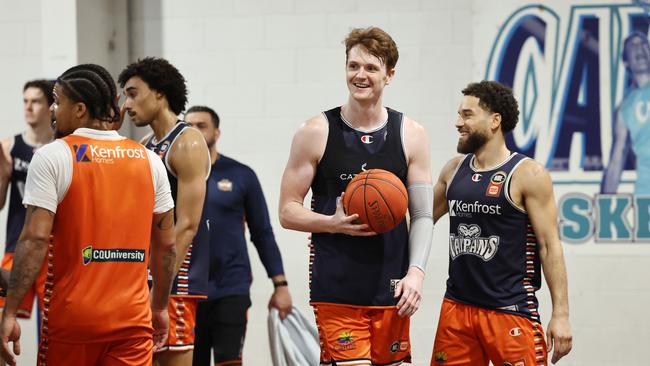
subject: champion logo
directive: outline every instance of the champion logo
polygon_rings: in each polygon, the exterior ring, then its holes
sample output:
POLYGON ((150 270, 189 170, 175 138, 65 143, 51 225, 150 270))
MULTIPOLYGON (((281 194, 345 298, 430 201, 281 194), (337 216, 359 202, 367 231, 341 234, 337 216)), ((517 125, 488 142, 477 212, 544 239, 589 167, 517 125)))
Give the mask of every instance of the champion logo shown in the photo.
POLYGON ((360 139, 362 143, 366 144, 370 144, 373 143, 373 136, 371 135, 362 135, 360 139))
POLYGON ((480 173, 476 173, 472 175, 472 178, 471 178, 473 182, 479 182, 481 180, 482 176, 480 173))
POLYGON ((521 335, 522 333, 521 329, 517 327, 513 328, 509 331, 510 336, 511 336, 515 337, 521 335))

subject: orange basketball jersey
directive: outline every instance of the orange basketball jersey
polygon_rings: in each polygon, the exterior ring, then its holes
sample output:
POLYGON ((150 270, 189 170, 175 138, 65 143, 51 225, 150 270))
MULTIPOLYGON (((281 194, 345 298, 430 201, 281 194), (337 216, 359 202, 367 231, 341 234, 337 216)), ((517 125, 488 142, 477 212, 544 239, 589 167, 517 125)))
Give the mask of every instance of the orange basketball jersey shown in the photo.
POLYGON ((147 271, 154 199, 154 191, 149 159, 144 147, 133 140, 100 140, 74 135, 63 138, 72 153, 72 180, 64 197, 58 205, 53 228, 53 239, 49 249, 43 328, 44 344, 47 348, 47 339, 69 342, 103 342, 133 337, 146 337, 152 334, 147 271))

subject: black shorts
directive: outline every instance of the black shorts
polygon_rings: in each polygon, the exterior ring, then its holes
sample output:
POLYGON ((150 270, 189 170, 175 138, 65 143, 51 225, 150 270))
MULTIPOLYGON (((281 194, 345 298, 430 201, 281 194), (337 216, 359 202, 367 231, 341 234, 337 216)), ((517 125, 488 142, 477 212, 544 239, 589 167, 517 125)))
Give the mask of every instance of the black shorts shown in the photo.
POLYGON ((250 295, 237 295, 214 300, 203 300, 198 303, 196 318, 193 366, 209 366, 213 365, 210 358, 212 349, 214 355, 214 365, 226 364, 231 365, 241 365, 243 347, 247 322, 247 312, 251 304, 250 295))

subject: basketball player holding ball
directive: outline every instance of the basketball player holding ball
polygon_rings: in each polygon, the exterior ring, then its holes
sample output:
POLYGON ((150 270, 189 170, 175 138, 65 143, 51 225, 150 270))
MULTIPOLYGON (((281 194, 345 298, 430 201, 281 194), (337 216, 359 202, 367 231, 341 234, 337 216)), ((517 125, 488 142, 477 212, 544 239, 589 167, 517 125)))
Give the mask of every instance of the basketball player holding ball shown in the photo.
POLYGON ((432 197, 429 145, 427 134, 421 125, 398 112, 382 105, 383 90, 393 78, 398 55, 396 44, 388 34, 379 28, 353 29, 345 40, 346 52, 346 80, 350 95, 346 104, 317 115, 303 123, 294 136, 289 159, 282 178, 279 212, 282 227, 312 233, 310 264, 311 297, 321 340, 321 364, 358 365, 384 364, 397 365, 410 360, 409 318, 419 307, 426 262, 429 252, 433 230, 431 201, 432 197), (346 215, 343 208, 342 197, 348 183, 357 174, 370 169, 384 169, 396 175, 408 187, 410 220, 410 232, 404 220, 392 230, 379 235, 366 224, 357 223, 358 214, 346 215), (312 191, 312 210, 302 206, 310 187, 312 191))

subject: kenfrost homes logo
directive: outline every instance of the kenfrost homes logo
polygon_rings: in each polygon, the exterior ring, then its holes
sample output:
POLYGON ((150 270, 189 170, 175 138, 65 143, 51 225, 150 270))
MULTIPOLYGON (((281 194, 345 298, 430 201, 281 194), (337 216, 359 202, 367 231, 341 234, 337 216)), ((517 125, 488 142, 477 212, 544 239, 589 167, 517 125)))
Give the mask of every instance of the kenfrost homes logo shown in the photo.
POLYGON ((476 201, 472 203, 468 203, 461 200, 449 200, 449 215, 452 217, 472 217, 472 214, 482 214, 497 215, 501 215, 501 206, 497 204, 493 205, 481 204, 480 202, 476 201))
POLYGON ((93 262, 144 262, 145 258, 145 251, 137 249, 126 249, 122 248, 106 249, 95 249, 91 246, 87 246, 82 251, 83 264, 87 265, 93 262))
POLYGON ((451 233, 449 241, 450 255, 453 260, 459 256, 468 254, 476 256, 486 261, 491 260, 495 255, 498 249, 500 238, 499 236, 491 236, 487 238, 480 237, 481 229, 478 225, 473 224, 469 225, 462 223, 458 225, 457 234, 451 233))
POLYGON ((115 159, 123 159, 127 158, 132 159, 146 159, 144 149, 124 148, 118 145, 114 147, 100 147, 95 145, 83 144, 78 145, 73 145, 73 148, 76 162, 92 162, 113 164, 115 159))

